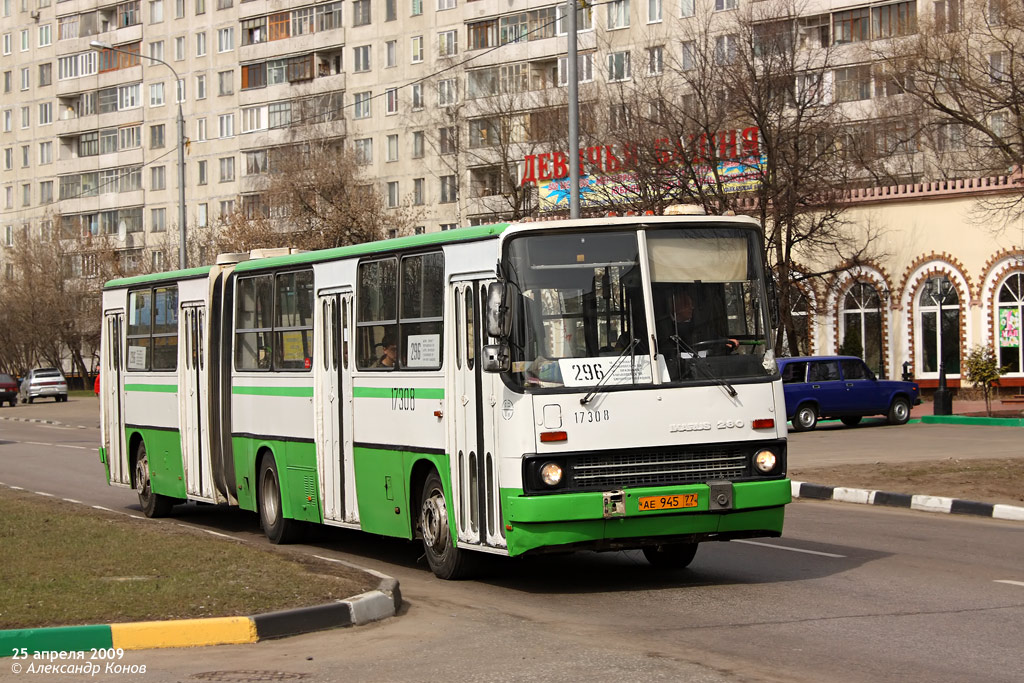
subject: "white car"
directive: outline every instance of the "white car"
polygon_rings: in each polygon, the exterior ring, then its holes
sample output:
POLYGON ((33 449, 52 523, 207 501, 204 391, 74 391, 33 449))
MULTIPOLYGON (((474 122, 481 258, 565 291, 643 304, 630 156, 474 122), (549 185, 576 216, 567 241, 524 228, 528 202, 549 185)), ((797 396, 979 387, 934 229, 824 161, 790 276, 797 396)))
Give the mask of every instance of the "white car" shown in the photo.
POLYGON ((31 370, 22 381, 20 389, 21 403, 31 403, 37 398, 52 397, 58 402, 66 402, 68 395, 68 389, 66 380, 62 372, 57 368, 39 368, 31 370))

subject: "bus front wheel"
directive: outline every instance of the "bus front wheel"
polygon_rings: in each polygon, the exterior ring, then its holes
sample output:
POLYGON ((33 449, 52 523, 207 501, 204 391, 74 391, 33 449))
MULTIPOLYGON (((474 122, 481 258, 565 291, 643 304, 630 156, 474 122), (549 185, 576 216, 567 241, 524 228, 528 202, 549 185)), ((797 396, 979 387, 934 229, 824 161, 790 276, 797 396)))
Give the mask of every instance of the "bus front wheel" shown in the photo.
POLYGON ((298 539, 301 529, 298 521, 284 517, 281 499, 281 491, 280 480, 275 460, 272 455, 268 455, 261 463, 259 479, 259 511, 261 524, 268 539, 274 544, 283 544, 290 543, 298 539))
POLYGON ((144 442, 140 441, 136 452, 135 473, 135 478, 138 489, 138 495, 141 508, 146 517, 153 518, 168 516, 174 504, 174 499, 153 492, 146 448, 144 442))
POLYGON ((693 560, 698 547, 698 543, 679 543, 645 547, 641 550, 648 562, 654 567, 660 569, 681 569, 687 567, 693 560))
POLYGON ((448 511, 446 497, 440 477, 436 472, 431 472, 424 484, 419 517, 419 524, 425 554, 429 565, 434 574, 441 579, 451 580, 465 578, 471 574, 474 557, 470 557, 470 552, 458 549, 453 541, 448 519, 448 511))

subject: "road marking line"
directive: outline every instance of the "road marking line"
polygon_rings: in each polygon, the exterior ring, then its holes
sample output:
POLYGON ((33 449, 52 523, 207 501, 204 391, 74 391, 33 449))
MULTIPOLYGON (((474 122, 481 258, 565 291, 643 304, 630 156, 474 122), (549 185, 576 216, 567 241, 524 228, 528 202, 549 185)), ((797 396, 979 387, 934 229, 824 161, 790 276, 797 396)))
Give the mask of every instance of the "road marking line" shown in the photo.
POLYGON ((88 447, 83 446, 58 444, 57 447, 69 448, 74 449, 87 450, 88 447))
POLYGON ((23 487, 15 486, 11 486, 10 488, 14 490, 24 490, 23 487))
POLYGON ((39 491, 35 491, 36 494, 39 495, 47 497, 54 497, 54 495, 49 493, 39 491))
POLYGON ((230 539, 237 540, 233 537, 229 535, 206 529, 202 530, 207 533, 212 535, 230 539))
POLYGON ((48 446, 52 447, 55 445, 50 443, 34 442, 30 441, 28 442, 22 442, 29 445, 33 445, 48 446))
POLYGON ((776 549, 808 554, 834 558, 845 558, 845 555, 795 548, 770 544, 748 540, 736 540, 732 542, 759 546, 776 549))
POLYGON ((81 501, 74 499, 66 498, 62 498, 64 501, 77 504, 82 504, 82 501, 81 501))
POLYGON ((92 505, 91 508, 107 511, 113 512, 115 511, 109 508, 97 505, 92 505))
POLYGON ((1024 587, 1024 582, 1020 581, 1008 580, 994 580, 994 582, 1024 587))

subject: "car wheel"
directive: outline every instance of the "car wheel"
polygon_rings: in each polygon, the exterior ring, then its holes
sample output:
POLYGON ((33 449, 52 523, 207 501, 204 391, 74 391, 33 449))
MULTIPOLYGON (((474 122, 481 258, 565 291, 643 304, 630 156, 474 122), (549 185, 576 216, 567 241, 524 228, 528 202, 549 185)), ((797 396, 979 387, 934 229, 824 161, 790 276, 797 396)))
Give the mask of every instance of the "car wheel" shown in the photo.
POLYGON ((888 413, 888 423, 892 425, 899 425, 906 424, 909 420, 911 409, 909 402, 905 397, 898 397, 893 400, 888 413))
POLYGON ((695 543, 677 543, 645 547, 641 550, 648 562, 655 568, 669 570, 686 568, 693 560, 699 544, 695 543))
POLYGON ((862 416, 845 416, 840 418, 841 422, 845 425, 851 427, 858 425, 862 421, 862 416))
POLYGON ((453 541, 449 521, 445 494, 440 477, 436 472, 431 472, 424 483, 419 516, 419 523, 425 555, 431 569, 438 578, 449 580, 467 578, 475 571, 478 558, 469 551, 459 549, 453 541))
POLYGON ((818 420, 818 416, 815 407, 809 404, 804 404, 799 407, 792 421, 793 431, 800 432, 808 431, 814 429, 818 420))
POLYGON ((140 441, 136 455, 135 473, 140 505, 147 518, 166 517, 170 512, 174 504, 173 499, 153 492, 151 484, 150 470, 148 464, 148 458, 144 442, 140 441))
POLYGON ((281 496, 281 488, 278 470, 273 455, 267 455, 262 462, 259 479, 259 508, 260 520, 265 534, 272 544, 285 544, 294 542, 300 537, 302 528, 299 521, 284 517, 281 496))

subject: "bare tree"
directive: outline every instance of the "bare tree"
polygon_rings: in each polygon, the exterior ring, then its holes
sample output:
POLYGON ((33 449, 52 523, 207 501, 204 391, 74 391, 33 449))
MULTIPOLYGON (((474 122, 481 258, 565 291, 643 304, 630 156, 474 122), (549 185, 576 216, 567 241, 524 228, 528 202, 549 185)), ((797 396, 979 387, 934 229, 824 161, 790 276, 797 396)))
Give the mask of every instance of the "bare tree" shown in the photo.
MULTIPOLYGON (((904 91, 926 110, 921 126, 922 138, 931 154, 929 173, 934 177, 1016 174, 1019 182, 1024 160, 1024 5, 1006 0, 949 0, 936 4, 935 15, 920 19, 917 33, 893 41, 878 52, 904 91)), ((1024 191, 985 202, 1008 222, 1024 215, 1024 191)))
POLYGON ((387 208, 381 194, 364 175, 358 159, 345 147, 341 139, 315 139, 269 150, 269 172, 257 193, 243 196, 242 205, 231 215, 226 217, 215 242, 218 251, 246 251, 258 248, 288 246, 307 250, 330 248, 381 239, 393 230, 398 234, 408 234, 416 214, 410 207, 387 208))

